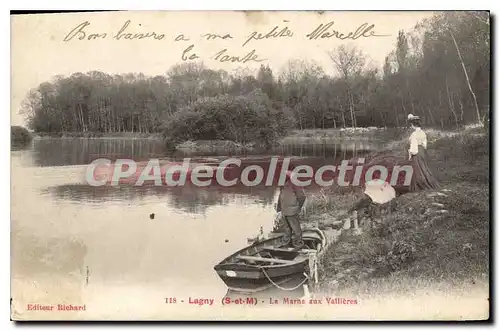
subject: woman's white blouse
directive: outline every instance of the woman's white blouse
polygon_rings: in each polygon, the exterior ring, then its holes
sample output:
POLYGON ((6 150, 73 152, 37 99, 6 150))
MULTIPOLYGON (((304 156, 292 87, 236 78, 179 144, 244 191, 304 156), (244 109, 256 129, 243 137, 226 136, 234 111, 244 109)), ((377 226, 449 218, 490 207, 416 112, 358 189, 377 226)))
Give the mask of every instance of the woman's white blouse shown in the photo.
POLYGON ((420 128, 416 128, 414 132, 411 134, 410 139, 410 147, 409 152, 412 156, 418 154, 418 146, 423 146, 426 150, 427 146, 427 138, 425 132, 420 128))

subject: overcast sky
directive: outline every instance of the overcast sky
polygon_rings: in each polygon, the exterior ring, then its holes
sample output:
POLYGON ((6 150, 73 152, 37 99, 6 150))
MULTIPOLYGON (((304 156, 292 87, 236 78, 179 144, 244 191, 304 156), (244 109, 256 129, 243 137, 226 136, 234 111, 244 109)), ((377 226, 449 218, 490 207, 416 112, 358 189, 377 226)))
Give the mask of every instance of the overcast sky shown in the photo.
POLYGON ((323 66, 327 73, 333 71, 327 52, 344 43, 354 44, 369 56, 375 66, 381 68, 386 55, 393 50, 398 30, 411 31, 418 21, 430 16, 432 12, 326 12, 320 15, 314 12, 261 12, 255 13, 231 12, 116 12, 106 13, 28 15, 12 17, 11 66, 11 113, 12 125, 24 125, 24 120, 18 112, 22 101, 30 90, 57 75, 70 75, 75 72, 97 70, 112 74, 118 73, 139 72, 149 75, 163 74, 173 65, 182 62, 181 56, 187 47, 194 45, 188 56, 195 54, 209 67, 230 70, 246 67, 254 69, 262 64, 267 64, 275 71, 281 70, 290 59, 312 60, 323 66), (313 31, 321 24, 326 24, 333 21, 333 25, 326 32, 354 33, 364 22, 366 27, 374 25, 371 30, 366 30, 365 35, 375 34, 380 37, 361 37, 355 40, 332 38, 309 40, 306 35, 313 31), (276 26, 276 33, 287 27, 294 35, 258 40, 251 39, 244 47, 243 44, 253 32, 266 34, 276 26), (244 64, 240 63, 221 62, 224 55, 244 57, 251 50, 263 62, 251 61, 244 64), (155 33, 158 39, 126 40, 125 33, 155 33), (85 40, 79 40, 82 32, 71 38, 70 32, 84 22, 89 22, 81 31, 85 32, 85 40), (229 34, 233 37, 208 41, 201 36, 207 33, 224 35, 229 34), (118 40, 114 38, 129 19, 130 22, 118 40), (102 38, 87 40, 91 33, 99 34, 102 38), (188 41, 175 39, 181 33, 188 41), (216 53, 227 50, 216 59, 216 53), (72 40, 64 41, 65 37, 72 40))

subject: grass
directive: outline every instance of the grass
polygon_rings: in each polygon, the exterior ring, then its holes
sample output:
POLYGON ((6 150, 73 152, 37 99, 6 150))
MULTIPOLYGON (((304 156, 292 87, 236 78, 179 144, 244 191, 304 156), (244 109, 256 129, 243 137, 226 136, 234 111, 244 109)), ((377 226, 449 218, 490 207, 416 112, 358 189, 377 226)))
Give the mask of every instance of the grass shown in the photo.
MULTIPOLYGON (((439 284, 462 287, 479 282, 487 283, 489 271, 489 133, 476 128, 471 128, 461 133, 444 133, 430 132, 428 149, 432 166, 444 190, 439 192, 425 191, 405 194, 396 199, 396 211, 380 218, 381 223, 364 229, 362 234, 357 236, 345 234, 341 235, 340 240, 325 253, 322 261, 320 286, 322 292, 341 291, 378 293, 382 292, 397 293, 420 287, 432 288, 439 284)), ((343 194, 324 192, 314 197, 309 208, 311 218, 331 219, 354 203, 360 195, 354 192, 343 194)))
POLYGON ((399 138, 403 129, 394 128, 360 127, 358 128, 348 128, 314 129, 293 130, 292 132, 281 140, 281 144, 300 143, 304 144, 311 143, 317 144, 318 143, 327 143, 342 140, 344 141, 349 140, 378 140, 376 139, 385 140, 393 140, 399 138))

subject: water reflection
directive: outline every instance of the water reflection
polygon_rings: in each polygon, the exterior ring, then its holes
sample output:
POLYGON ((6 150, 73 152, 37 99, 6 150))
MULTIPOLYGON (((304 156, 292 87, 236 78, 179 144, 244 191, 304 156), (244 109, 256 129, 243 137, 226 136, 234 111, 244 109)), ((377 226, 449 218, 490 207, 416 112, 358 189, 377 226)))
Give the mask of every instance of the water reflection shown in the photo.
POLYGON ((313 157, 318 158, 331 159, 335 160, 342 159, 348 159, 359 154, 364 154, 369 151, 377 148, 382 144, 377 141, 345 141, 333 144, 324 143, 318 144, 293 144, 281 145, 274 150, 278 154, 285 156, 313 157))
POLYGON ((104 157, 111 159, 122 158, 131 158, 137 161, 146 160, 155 155, 165 155, 165 147, 163 142, 158 140, 134 139, 85 139, 81 138, 69 139, 63 139, 52 138, 35 140, 33 144, 33 155, 35 166, 52 166, 75 165, 88 164, 97 158, 104 157))
POLYGON ((39 139, 34 141, 31 148, 34 164, 40 167, 88 164, 98 158, 107 158, 113 160, 120 158, 129 158, 138 162, 148 160, 153 157, 174 160, 180 160, 185 157, 204 156, 232 157, 237 156, 272 155, 307 157, 314 157, 332 159, 345 158, 374 149, 381 143, 377 141, 344 141, 336 143, 302 144, 292 143, 278 146, 268 151, 255 150, 250 152, 228 152, 220 153, 220 151, 194 152, 169 151, 162 140, 134 139, 86 139, 82 138, 68 139, 39 139))
MULTIPOLYGON (((76 303, 80 300, 100 313, 108 312, 116 315, 116 304, 137 304, 133 311, 162 301, 165 296, 190 296, 221 297, 227 289, 213 270, 213 266, 229 255, 247 245, 247 238, 256 235, 262 226, 266 232, 272 230, 275 212, 273 206, 277 188, 263 185, 248 187, 243 185, 199 187, 191 185, 177 187, 155 186, 113 186, 92 187, 80 181, 86 165, 97 158, 130 158, 141 162, 153 157, 175 160, 188 156, 213 162, 238 154, 194 153, 169 153, 160 141, 112 139, 46 139, 33 141, 29 149, 11 152, 12 162, 12 247, 13 253, 12 274, 14 279, 13 296, 20 303, 45 302, 56 300, 76 303), (25 294, 28 287, 34 294, 25 294), (63 291, 60 284, 67 284, 63 291), (138 292, 130 294, 134 287, 138 292), (149 217, 152 213, 156 215, 154 219, 149 217), (31 281, 36 278, 36 287, 31 281)), ((339 160, 362 154, 374 144, 349 142, 344 144, 292 145, 281 146, 265 154, 258 152, 246 154, 245 162, 267 166, 272 155, 295 156, 294 162, 316 166, 328 163, 336 164, 339 160)))
POLYGON ((273 203, 275 192, 275 188, 271 187, 261 186, 252 188, 243 186, 223 187, 199 187, 192 185, 188 185, 176 187, 158 186, 125 186, 117 187, 109 186, 93 187, 83 184, 68 184, 64 185, 52 186, 42 190, 42 194, 49 194, 59 199, 67 200, 77 202, 86 201, 92 203, 102 203, 114 201, 127 201, 147 198, 148 196, 165 197, 165 203, 175 209, 190 213, 204 213, 210 206, 219 205, 227 205, 233 203, 244 205, 250 203, 254 203, 266 206, 273 203))
MULTIPOLYGON (((244 156, 241 169, 246 163, 257 164, 266 170, 272 155, 293 156, 292 166, 299 164, 308 164, 316 168, 325 164, 337 164, 340 160, 362 155, 376 146, 376 142, 360 141, 349 141, 336 144, 291 144, 279 146, 265 155, 257 152, 222 156, 211 153, 170 153, 165 147, 162 141, 157 140, 133 139, 77 139, 43 139, 34 141, 30 150, 16 153, 25 153, 17 157, 32 159, 32 164, 38 167, 54 167, 54 174, 59 166, 87 164, 98 158, 108 158, 114 160, 120 158, 129 158, 139 162, 155 157, 170 160, 181 160, 186 156, 203 161, 221 162, 224 158, 239 156, 244 156)), ((174 208, 190 213, 204 213, 208 207, 216 205, 226 205, 240 199, 259 204, 266 206, 272 204, 276 188, 263 185, 248 187, 241 185, 226 187, 221 186, 199 187, 192 185, 186 185, 179 187, 121 185, 117 187, 94 187, 84 184, 67 182, 59 185, 52 185, 43 189, 41 193, 50 195, 57 199, 76 202, 104 203, 112 201, 128 201, 134 199, 144 199, 150 196, 159 197, 165 197, 165 203, 174 208)))

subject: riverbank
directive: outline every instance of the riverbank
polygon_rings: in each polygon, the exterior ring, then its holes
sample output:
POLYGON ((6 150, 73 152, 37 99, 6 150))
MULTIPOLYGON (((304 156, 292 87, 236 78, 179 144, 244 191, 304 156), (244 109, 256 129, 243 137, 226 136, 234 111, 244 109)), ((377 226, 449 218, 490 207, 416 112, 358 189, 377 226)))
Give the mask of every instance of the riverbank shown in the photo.
POLYGON ((98 132, 70 132, 52 133, 35 132, 33 135, 34 139, 73 139, 77 138, 92 139, 140 139, 161 140, 163 139, 162 135, 158 133, 149 133, 127 132, 102 133, 98 132))
MULTIPOLYGON (((333 145, 341 142, 366 143, 372 146, 378 146, 386 144, 386 149, 391 150, 397 147, 405 133, 405 129, 401 128, 379 128, 375 127, 359 128, 314 129, 294 130, 276 143, 277 146, 288 146, 299 145, 304 146, 333 145)), ((166 141, 161 133, 118 132, 112 133, 76 132, 66 132, 54 134, 42 133, 38 132, 32 133, 33 139, 37 140, 54 139, 82 139, 97 140, 102 139, 109 140, 113 139, 120 140, 139 140, 166 141)), ((211 153, 244 152, 256 151, 257 147, 253 144, 241 144, 233 141, 225 140, 200 140, 196 141, 185 141, 174 146, 176 150, 183 152, 196 153, 211 153)), ((450 132, 429 129, 427 130, 430 141, 453 134, 454 133, 450 132)))
POLYGON ((317 144, 333 142, 341 140, 344 141, 369 141, 374 140, 391 141, 400 139, 406 129, 402 128, 388 128, 364 127, 352 128, 348 127, 348 128, 314 129, 293 130, 281 140, 281 144, 299 143, 302 144, 317 144))
MULTIPOLYGON (((278 144, 288 144, 292 143, 309 144, 327 143, 333 141, 346 140, 348 141, 353 140, 357 141, 362 140, 394 140, 400 137, 403 129, 399 128, 393 128, 362 127, 358 128, 312 129, 293 130, 278 142, 278 144)), ((32 135, 37 139, 60 138, 71 139, 76 138, 99 139, 155 139, 164 140, 162 134, 158 133, 118 132, 107 133, 95 132, 72 132, 50 133, 36 132, 32 135)), ((214 140, 206 140, 202 141, 186 141, 178 145, 183 149, 191 147, 198 149, 202 148, 206 144, 211 145, 216 144, 220 144, 220 141, 214 140)), ((247 149, 252 148, 252 144, 248 144, 242 147, 247 149)), ((239 146, 242 145, 232 141, 231 143, 239 146)), ((222 141, 227 143, 227 140, 222 141)))
MULTIPOLYGON (((482 284, 483 293, 488 293, 490 216, 489 211, 489 133, 480 128, 470 128, 461 133, 444 133, 430 132, 428 149, 431 168, 443 187, 438 190, 404 194, 396 199, 396 210, 391 213, 383 212, 381 216, 372 216, 379 224, 372 222, 372 228, 364 227, 361 234, 356 235, 350 230, 343 231, 336 243, 329 247, 321 262, 319 293, 346 293, 364 298, 382 295, 392 296, 425 288, 433 294, 435 288, 461 289, 466 292, 472 286, 477 287, 482 284)), ((309 219, 324 224, 335 222, 343 224, 343 220, 336 220, 336 216, 348 209, 361 196, 353 192, 345 193, 323 191, 313 196, 308 208, 309 219)), ((392 142, 393 152, 404 152, 404 142, 392 142)))
MULTIPOLYGON (((259 152, 265 152, 267 148, 251 143, 242 144, 229 140, 189 140, 173 145, 169 145, 167 140, 159 133, 115 132, 117 133, 67 132, 54 134, 40 133, 33 133, 34 140, 49 140, 53 139, 72 140, 133 140, 150 141, 157 143, 164 144, 169 150, 192 154, 200 153, 201 154, 227 155, 227 153, 245 154, 259 152)), ((274 148, 293 146, 333 146, 340 143, 364 144, 364 148, 370 149, 373 145, 392 140, 399 136, 399 129, 372 128, 350 128, 340 129, 327 129, 295 130, 274 144, 274 148)))

